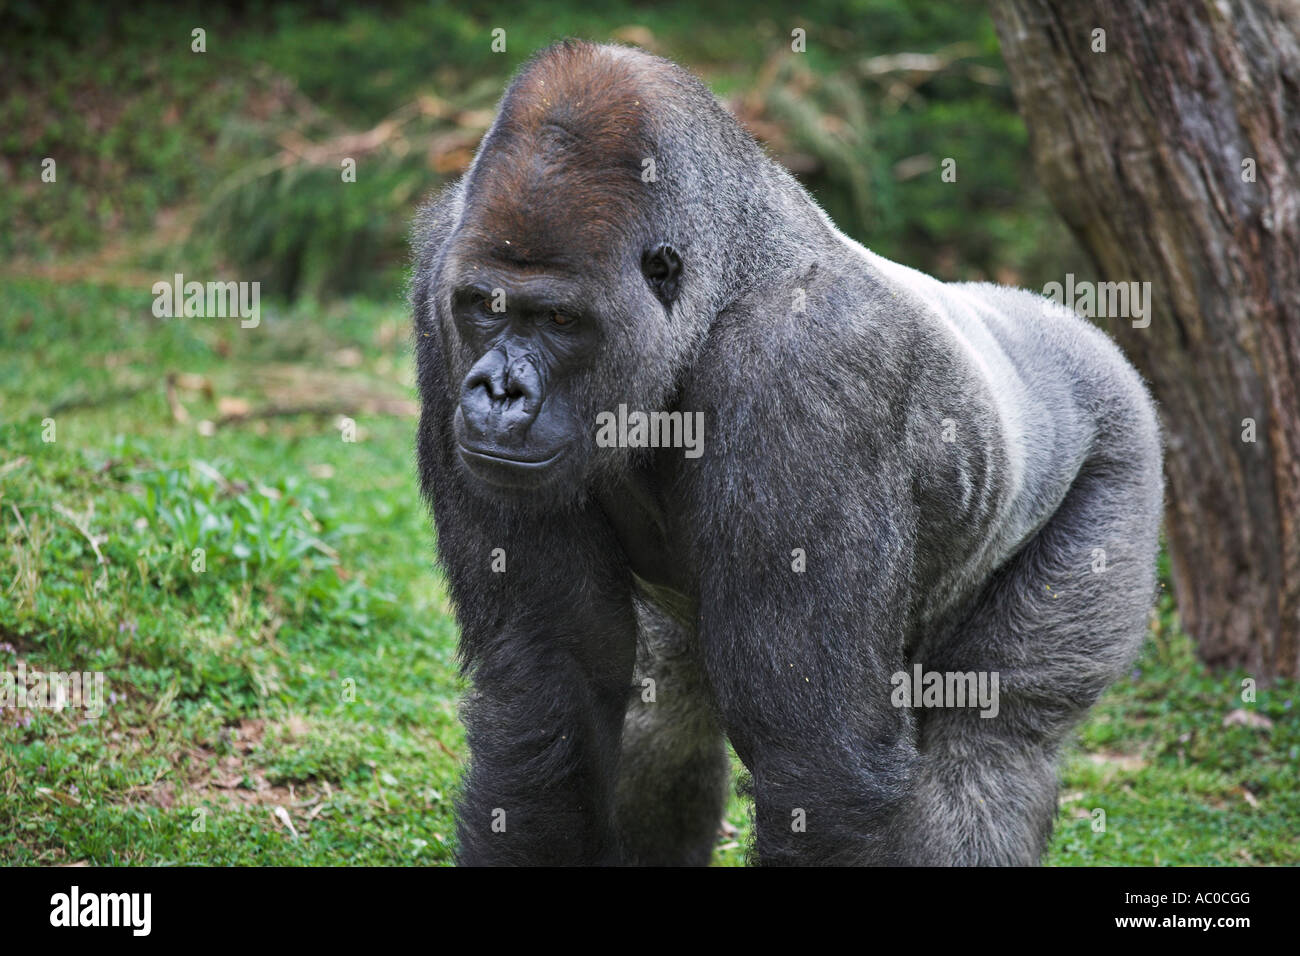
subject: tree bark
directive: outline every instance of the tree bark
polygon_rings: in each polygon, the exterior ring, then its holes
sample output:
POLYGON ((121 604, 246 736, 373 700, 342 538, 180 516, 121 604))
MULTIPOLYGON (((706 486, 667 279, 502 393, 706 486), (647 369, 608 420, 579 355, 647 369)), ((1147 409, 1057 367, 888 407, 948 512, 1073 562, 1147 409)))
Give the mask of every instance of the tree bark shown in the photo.
POLYGON ((1167 443, 1166 534, 1178 613, 1209 665, 1243 667, 1262 680, 1297 674, 1300 662, 1300 2, 1290 0, 991 0, 992 13, 1043 186, 1106 280, 1151 282, 1151 322, 1136 329, 1129 320, 1112 321, 1108 327, 1151 384, 1160 405, 1167 443), (1097 29, 1105 30, 1105 52, 1093 52, 1097 29), (1246 418, 1255 421, 1256 442, 1245 440, 1246 418))

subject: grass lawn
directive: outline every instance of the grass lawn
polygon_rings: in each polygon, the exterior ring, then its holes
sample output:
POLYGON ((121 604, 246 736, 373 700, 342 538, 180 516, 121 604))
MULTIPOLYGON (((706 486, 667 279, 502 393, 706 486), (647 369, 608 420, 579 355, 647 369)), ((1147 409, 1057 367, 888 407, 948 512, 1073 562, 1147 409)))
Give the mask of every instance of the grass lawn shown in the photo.
MULTIPOLYGON (((261 327, 243 330, 236 319, 155 319, 146 293, 110 286, 13 279, 0 283, 0 670, 104 671, 107 709, 94 721, 75 711, 0 709, 0 864, 442 864, 452 857, 452 796, 466 750, 456 715, 455 625, 433 559, 433 539, 413 475, 414 398, 404 305, 356 301, 286 312, 264 307, 261 327)), ((1254 704, 1240 700, 1240 675, 1211 677, 1196 663, 1165 599, 1140 664, 1093 712, 1066 764, 1052 864, 1255 864, 1300 862, 1296 686, 1260 691, 1254 704)), ((749 809, 734 795, 726 817, 737 833, 719 836, 716 864, 742 864, 749 809)))

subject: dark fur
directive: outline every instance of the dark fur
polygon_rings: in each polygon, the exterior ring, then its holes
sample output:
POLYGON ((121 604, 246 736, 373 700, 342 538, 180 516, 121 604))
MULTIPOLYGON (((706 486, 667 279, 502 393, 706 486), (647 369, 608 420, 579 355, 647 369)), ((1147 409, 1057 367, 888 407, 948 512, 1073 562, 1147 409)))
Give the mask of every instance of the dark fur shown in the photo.
POLYGON ((1152 597, 1161 485, 1158 427, 1143 385, 1108 339, 1075 316, 1030 293, 990 286, 946 285, 874 256, 842 237, 795 181, 767 158, 699 82, 668 62, 632 50, 567 43, 538 55, 514 81, 469 173, 419 214, 413 292, 420 395, 419 464, 462 633, 462 657, 475 686, 463 712, 472 754, 457 812, 462 863, 707 863, 727 790, 724 732, 753 776, 757 858, 764 863, 1033 863, 1041 856, 1055 813, 1055 760, 1063 737, 1136 653, 1152 597), (955 709, 916 710, 891 706, 891 675, 919 661, 929 670, 999 671, 1000 716, 955 709), (596 447, 597 412, 628 408, 705 413, 704 455, 596 447), (487 483, 457 448, 468 443, 530 460, 560 456, 520 488, 487 483), (515 306, 508 318, 474 313, 464 288, 504 288, 515 306), (662 286, 662 246, 681 259, 668 296, 662 286), (559 331, 543 323, 553 310, 580 319, 559 331), (643 158, 654 157, 659 180, 641 182, 643 158), (1094 548, 1105 549, 1108 571, 1092 572, 1094 548), (792 571, 792 549, 806 551, 807 571, 792 571), (490 570, 496 548, 506 552, 506 573, 490 570), (645 677, 655 680, 655 701, 641 700, 645 677), (495 810, 505 811, 505 832, 491 829, 495 810), (939 438, 949 418, 957 441, 939 438))

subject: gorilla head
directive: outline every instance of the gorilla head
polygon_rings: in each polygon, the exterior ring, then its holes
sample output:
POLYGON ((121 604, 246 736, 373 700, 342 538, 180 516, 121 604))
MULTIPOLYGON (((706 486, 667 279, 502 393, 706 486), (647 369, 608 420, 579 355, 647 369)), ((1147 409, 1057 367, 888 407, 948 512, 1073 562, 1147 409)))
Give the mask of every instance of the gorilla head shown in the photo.
MULTIPOLYGON (((632 58, 605 58, 578 71, 556 58, 523 73, 508 93, 465 184, 465 205, 459 226, 450 238, 438 283, 452 321, 447 333, 461 393, 453 422, 460 460, 481 483, 510 495, 550 487, 564 497, 588 487, 592 476, 595 414, 622 401, 656 409, 665 400, 673 309, 685 271, 674 237, 658 232, 643 211, 654 201, 650 185, 642 180, 643 160, 651 159, 643 94, 638 95, 632 58)), ((573 47, 570 57, 590 56, 589 48, 573 47)))
POLYGON ((499 113, 466 177, 455 189, 454 224, 434 266, 429 313, 443 316, 442 327, 428 332, 443 338, 447 382, 458 387, 453 427, 459 459, 480 494, 542 504, 576 501, 597 482, 626 471, 629 451, 595 446, 595 415, 621 405, 648 412, 665 409, 673 400, 675 386, 704 333, 727 271, 714 256, 722 211, 710 215, 711 198, 694 186, 721 155, 744 159, 755 152, 747 138, 694 156, 692 125, 719 108, 706 89, 686 73, 640 51, 567 42, 525 67, 504 96, 499 113))

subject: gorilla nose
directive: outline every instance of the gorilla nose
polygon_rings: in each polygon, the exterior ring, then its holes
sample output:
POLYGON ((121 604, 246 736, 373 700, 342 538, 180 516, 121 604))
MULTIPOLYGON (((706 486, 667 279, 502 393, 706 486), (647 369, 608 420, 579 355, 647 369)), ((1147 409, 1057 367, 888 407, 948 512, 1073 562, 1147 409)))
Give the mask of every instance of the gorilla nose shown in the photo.
POLYGON ((493 443, 521 439, 538 414, 542 403, 542 391, 540 378, 534 365, 526 355, 511 361, 503 352, 493 351, 482 357, 470 371, 463 383, 461 403, 465 423, 476 436, 493 443))

